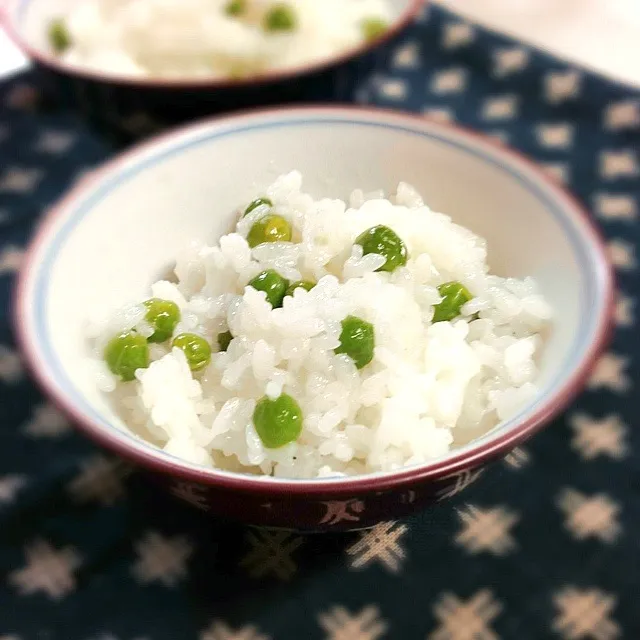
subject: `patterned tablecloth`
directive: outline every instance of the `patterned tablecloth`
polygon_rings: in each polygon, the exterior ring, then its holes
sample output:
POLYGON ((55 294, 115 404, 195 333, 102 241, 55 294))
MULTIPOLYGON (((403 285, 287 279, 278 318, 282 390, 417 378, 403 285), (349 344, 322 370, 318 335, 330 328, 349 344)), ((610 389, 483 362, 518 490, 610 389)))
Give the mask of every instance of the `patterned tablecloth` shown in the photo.
POLYGON ((285 639, 376 640, 380 638, 465 640, 562 638, 566 640, 640 638, 640 439, 637 429, 640 404, 634 400, 640 357, 640 339, 635 323, 640 282, 636 268, 640 229, 640 95, 491 34, 435 9, 410 31, 385 73, 372 78, 362 90, 363 101, 463 123, 507 142, 535 158, 586 201, 604 232, 619 276, 615 340, 598 364, 584 394, 565 416, 507 459, 493 474, 446 504, 403 522, 388 522, 359 535, 309 537, 241 528, 213 520, 156 492, 129 469, 79 436, 29 382, 14 346, 9 317, 9 296, 32 226, 45 209, 82 174, 113 152, 75 118, 48 105, 29 75, 20 76, 0 88, 0 458, 0 640, 244 640, 285 639))

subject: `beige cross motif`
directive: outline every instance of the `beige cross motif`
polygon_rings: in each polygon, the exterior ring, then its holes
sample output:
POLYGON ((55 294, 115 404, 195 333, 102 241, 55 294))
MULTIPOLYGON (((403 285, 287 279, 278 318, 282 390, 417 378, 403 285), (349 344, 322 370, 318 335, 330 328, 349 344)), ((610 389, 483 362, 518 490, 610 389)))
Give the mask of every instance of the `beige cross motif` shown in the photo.
POLYGON ((614 318, 615 322, 618 327, 631 327, 634 323, 634 311, 635 301, 631 298, 624 296, 621 292, 617 292, 614 313, 614 318))
POLYGON ((640 168, 635 150, 631 149, 615 150, 604 151, 600 153, 600 172, 603 178, 607 179, 628 178, 634 178, 640 175, 640 168))
POLYGON ((352 558, 350 566, 355 569, 366 567, 370 564, 377 561, 392 573, 396 573, 400 570, 401 564, 405 557, 405 552, 399 541, 409 528, 405 525, 392 522, 377 524, 373 529, 361 533, 359 540, 346 549, 347 555, 352 558))
POLYGON ((623 220, 632 221, 636 219, 638 215, 636 199, 631 196, 619 194, 600 193, 595 195, 595 207, 598 215, 605 219, 616 220, 623 220))
POLYGON ((0 345, 0 380, 6 383, 13 384, 19 381, 24 376, 24 370, 21 359, 17 352, 14 351, 3 345, 0 345))
POLYGON ((382 637, 387 629, 387 624, 380 617, 378 608, 374 606, 365 607, 362 611, 352 616, 346 608, 340 606, 336 606, 327 612, 320 615, 319 620, 320 625, 327 632, 326 640, 376 640, 382 637))
POLYGON ((612 543, 617 540, 622 530, 617 518, 620 507, 606 495, 600 494, 590 497, 584 495, 573 489, 567 488, 562 491, 557 501, 558 506, 564 513, 566 517, 565 526, 578 541, 593 537, 607 543, 612 543))
POLYGON ((431 81, 430 88, 433 93, 439 95, 443 95, 459 93, 463 91, 467 83, 467 74, 466 69, 457 67, 440 71, 434 73, 431 81))
POLYGON ((36 145, 36 150, 40 152, 54 155, 61 154, 68 150, 75 140, 75 135, 67 132, 51 130, 47 130, 42 133, 36 145))
POLYGON ((97 501, 107 506, 114 504, 125 495, 124 479, 132 473, 132 468, 119 459, 98 455, 82 463, 80 474, 69 483, 67 490, 74 499, 79 502, 97 501))
POLYGON ((415 68, 420 62, 420 50, 417 42, 407 42, 397 49, 394 54, 393 63, 394 67, 400 69, 415 68))
POLYGON ((510 47, 508 48, 502 48, 495 51, 493 56, 494 60, 493 72, 496 77, 502 78, 524 69, 529 62, 530 54, 528 50, 521 47, 510 47))
POLYGON ((76 582, 74 573, 81 565, 81 558, 73 547, 67 547, 57 550, 44 540, 37 540, 32 544, 26 547, 25 552, 27 563, 24 568, 16 570, 9 574, 8 580, 22 595, 32 595, 38 592, 43 592, 53 600, 60 600, 76 589, 76 582))
POLYGON ((610 104, 605 111, 604 122, 607 129, 613 131, 631 128, 640 127, 640 100, 635 99, 631 99, 610 104))
POLYGON ((632 387, 631 381, 627 376, 625 372, 629 359, 610 352, 604 354, 597 362, 588 382, 588 387, 591 389, 605 388, 618 393, 627 393, 632 387))
POLYGON ((578 414, 571 419, 570 424, 574 431, 574 436, 571 443, 572 447, 586 460, 591 460, 601 455, 606 455, 616 460, 624 458, 628 452, 626 437, 628 430, 626 426, 617 415, 610 415, 600 420, 593 419, 583 414, 578 414))
POLYGON ((569 123, 559 123, 555 124, 542 124, 537 126, 536 133, 539 143, 546 148, 561 149, 566 149, 573 143, 574 133, 574 127, 569 123))
POLYGON ((21 427, 21 431, 27 435, 34 438, 56 438, 65 434, 70 431, 71 425, 65 416, 53 405, 49 403, 45 403, 36 406, 30 419, 21 427))
POLYGON ((13 193, 26 193, 34 189, 42 177, 43 173, 41 170, 15 166, 7 169, 0 176, 0 192, 13 193))
POLYGON ((379 90, 380 95, 390 99, 401 100, 407 96, 408 90, 407 83, 400 79, 385 79, 380 81, 379 90))
POLYGON ((148 532, 145 537, 134 545, 139 558, 134 565, 132 571, 137 580, 142 583, 160 582, 169 588, 175 586, 187 576, 187 564, 193 552, 193 546, 189 540, 182 536, 166 537, 156 532, 148 532))
POLYGON ((609 257, 613 265, 618 269, 627 271, 636 267, 636 259, 633 245, 623 240, 614 239, 608 243, 607 250, 609 257))
POLYGON ((486 120, 504 120, 511 119, 517 116, 519 104, 517 95, 510 95, 494 96, 485 100, 482 111, 482 117, 486 120))
POLYGON ((16 495, 27 483, 27 479, 25 475, 17 474, 12 474, 4 476, 0 476, 0 505, 9 503, 13 501, 16 495))
POLYGON ((260 634, 255 626, 245 626, 237 630, 232 629, 224 623, 220 621, 214 621, 209 628, 202 633, 199 640, 270 640, 269 636, 260 634))
POLYGON ((517 447, 504 458, 504 462, 510 467, 515 470, 519 470, 525 467, 530 463, 531 459, 529 452, 525 449, 521 447, 517 447))
POLYGON ((519 517, 503 507, 496 507, 484 510, 473 505, 468 505, 463 509, 459 509, 457 513, 463 529, 455 536, 455 543, 467 549, 470 553, 475 554, 485 551, 500 556, 505 555, 516 547, 515 541, 510 534, 510 530, 518 522, 519 517))
POLYGON ((8 245, 0 253, 0 275, 7 273, 13 273, 18 271, 22 264, 24 256, 24 250, 14 246, 8 245))
POLYGON ((491 591, 487 589, 483 589, 466 602, 461 600, 456 596, 450 593, 444 593, 434 608, 435 617, 440 621, 440 625, 434 632, 427 636, 427 640, 499 640, 497 636, 490 627, 493 620, 498 616, 502 609, 502 605, 495 599, 491 591))
POLYGON ((457 49, 472 43, 476 35, 474 28, 469 23, 463 22, 457 22, 445 25, 443 36, 443 48, 450 50, 457 49))
POLYGON ((617 599, 613 596, 604 593, 597 589, 581 590, 574 587, 567 587, 554 596, 554 603, 559 612, 554 621, 553 628, 564 640, 615 640, 622 637, 622 631, 616 622, 611 619, 611 614, 617 603, 617 599))
POLYGON ((581 75, 578 71, 572 70, 556 72, 548 73, 545 78, 545 96, 548 102, 552 104, 556 104, 578 96, 580 92, 581 84, 581 75))

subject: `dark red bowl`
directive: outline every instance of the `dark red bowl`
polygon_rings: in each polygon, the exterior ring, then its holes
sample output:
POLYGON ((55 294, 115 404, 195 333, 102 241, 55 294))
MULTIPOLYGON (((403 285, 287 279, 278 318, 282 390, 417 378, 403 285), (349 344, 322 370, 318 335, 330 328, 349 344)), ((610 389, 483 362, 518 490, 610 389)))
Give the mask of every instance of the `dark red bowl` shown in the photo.
POLYGON ((354 102, 363 81, 377 68, 383 68, 393 47, 426 4, 426 0, 398 0, 402 10, 393 25, 378 39, 365 43, 354 49, 331 58, 299 68, 271 73, 257 78, 231 80, 203 79, 190 80, 119 77, 82 69, 66 64, 41 47, 35 46, 24 34, 23 17, 30 6, 39 3, 53 4, 53 0, 14 0, 2 20, 7 31, 19 48, 35 63, 44 84, 66 105, 78 111, 97 128, 123 142, 142 138, 165 129, 197 118, 243 108, 302 102, 354 102))
MULTIPOLYGON (((262 111, 206 121, 166 134, 118 157, 77 186, 44 220, 31 244, 20 275, 15 304, 15 323, 23 354, 41 386, 89 438, 148 471, 174 495, 209 513, 259 525, 310 531, 344 530, 369 527, 383 520, 399 518, 457 494, 476 480, 490 463, 499 460, 557 416, 580 391, 609 335, 614 283, 603 242, 590 217, 570 195, 525 158, 482 137, 453 126, 435 123, 419 117, 376 109, 309 107, 262 111), (532 405, 491 435, 429 463, 396 471, 352 477, 315 480, 289 480, 245 475, 191 466, 117 430, 86 398, 73 355, 65 345, 71 309, 61 304, 62 323, 51 322, 51 309, 57 305, 55 292, 72 291, 83 300, 82 289, 103 291, 113 285, 115 276, 130 281, 130 269, 118 276, 116 270, 99 266, 107 259, 122 261, 99 250, 107 231, 115 228, 120 246, 126 242, 122 234, 132 234, 137 247, 140 235, 131 229, 137 216, 142 229, 148 229, 157 211, 146 188, 136 187, 151 175, 157 177, 157 202, 165 202, 164 188, 172 184, 193 193, 188 182, 197 172, 184 171, 184 163, 202 163, 202 152, 207 156, 207 172, 225 168, 226 175, 249 175, 259 183, 273 178, 273 162, 291 167, 300 161, 319 168, 325 181, 341 191, 371 178, 370 184, 390 188, 407 177, 407 157, 423 159, 413 163, 415 177, 426 176, 433 197, 454 171, 455 185, 466 182, 472 202, 495 205, 502 192, 517 193, 516 202, 534 198, 537 228, 548 224, 548 233, 566 234, 566 244, 536 248, 533 237, 528 239, 539 265, 561 262, 568 251, 579 258, 580 267, 565 287, 579 296, 578 310, 589 307, 589 313, 575 313, 578 329, 564 358, 532 405), (79 272, 69 240, 76 235, 87 265, 79 272), (118 194, 118 209, 128 225, 118 225, 115 209, 99 205, 113 193, 118 194), (485 180, 471 179, 473 171, 502 182, 506 189, 487 187, 485 180), (71 265, 60 277, 62 260, 71 265), (255 151, 250 159, 245 154, 247 145, 255 151), (402 155, 384 152, 402 147, 402 155)), ((196 223, 205 235, 213 231, 208 197, 196 223)), ((493 228, 511 228, 519 213, 505 206, 493 228)), ((170 202, 165 224, 176 210, 178 226, 189 215, 170 202)), ((238 180, 218 184, 218 195, 226 188, 235 202, 238 180)), ((157 266, 154 262, 149 273, 146 266, 136 277, 144 283, 157 266)), ((561 269, 546 276, 552 284, 565 272, 561 269)), ((458 194, 444 186, 441 195, 458 194)), ((178 227, 171 227, 167 233, 170 237, 178 227)), ((565 325, 573 332, 573 320, 565 325)))

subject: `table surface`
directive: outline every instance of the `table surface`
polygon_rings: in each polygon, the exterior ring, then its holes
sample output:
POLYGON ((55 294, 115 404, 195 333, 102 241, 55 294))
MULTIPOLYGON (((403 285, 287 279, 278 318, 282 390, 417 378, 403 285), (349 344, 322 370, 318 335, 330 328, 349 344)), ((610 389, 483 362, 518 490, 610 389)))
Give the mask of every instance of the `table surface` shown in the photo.
MULTIPOLYGON (((640 1, 633 0, 433 0, 438 3, 487 27, 512 36, 549 51, 572 62, 588 67, 611 78, 636 87, 640 87, 640 1)), ((0 78, 28 66, 27 60, 0 29, 0 78)), ((0 0, 0 5, 9 0, 0 0)))

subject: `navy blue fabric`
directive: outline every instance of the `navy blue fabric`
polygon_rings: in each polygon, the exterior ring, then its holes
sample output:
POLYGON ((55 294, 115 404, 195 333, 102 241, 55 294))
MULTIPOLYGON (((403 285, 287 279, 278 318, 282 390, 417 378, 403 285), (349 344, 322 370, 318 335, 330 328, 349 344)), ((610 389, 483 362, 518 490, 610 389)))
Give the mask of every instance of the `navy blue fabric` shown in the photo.
POLYGON ((418 112, 453 121, 495 136, 542 163, 586 203, 605 234, 619 280, 615 337, 583 394, 561 419, 513 454, 496 471, 450 501, 404 522, 382 524, 371 532, 334 536, 309 536, 253 530, 215 521, 157 492, 129 469, 85 440, 46 401, 22 369, 10 327, 10 295, 23 250, 43 212, 84 173, 115 152, 77 118, 47 100, 30 74, 18 76, 0 87, 0 501, 0 640, 227 640, 291 639, 373 640, 384 638, 451 640, 505 638, 522 640, 548 638, 609 640, 640 637, 637 603, 640 592, 640 445, 636 388, 640 355, 640 339, 635 322, 640 281, 637 266, 640 237, 640 94, 487 32, 436 9, 410 29, 385 72, 367 80, 358 93, 362 102, 418 112))

